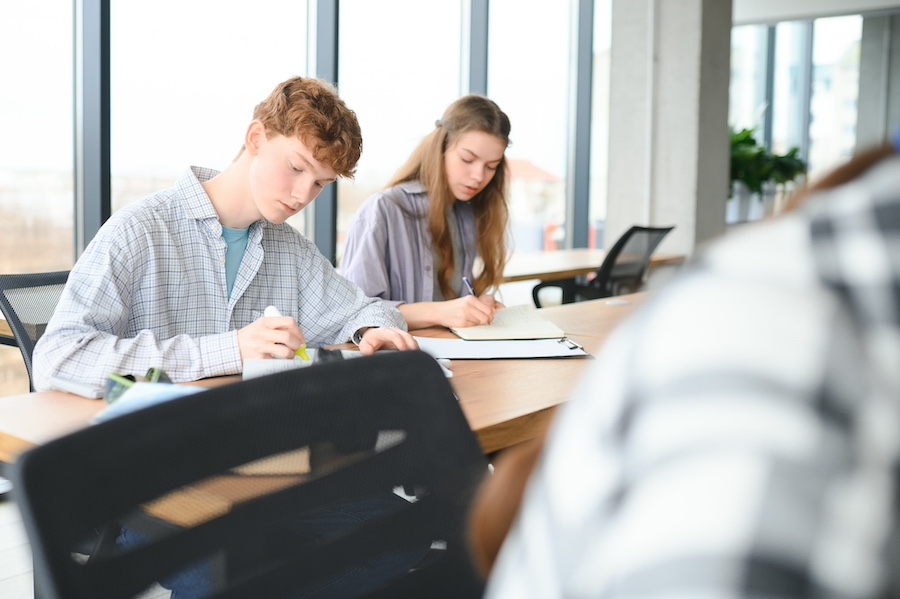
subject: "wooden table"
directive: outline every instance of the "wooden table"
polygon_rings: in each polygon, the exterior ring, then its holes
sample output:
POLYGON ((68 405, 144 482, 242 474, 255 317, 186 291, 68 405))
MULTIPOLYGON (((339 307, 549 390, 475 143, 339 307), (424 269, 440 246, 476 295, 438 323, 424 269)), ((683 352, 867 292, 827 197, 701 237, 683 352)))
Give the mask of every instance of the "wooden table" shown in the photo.
MULTIPOLYGON (((597 249, 578 248, 550 251, 513 253, 504 270, 504 283, 536 279, 543 281, 562 280, 590 274, 600 266, 606 254, 605 250, 597 249)), ((669 254, 652 254, 649 269, 680 264, 685 260, 685 255, 669 254)))
MULTIPOLYGON (((566 401, 583 371, 594 360, 581 358, 494 360, 454 360, 452 366, 453 377, 449 379, 459 399, 463 412, 487 454, 539 436, 547 426, 556 407, 566 401)), ((106 404, 99 400, 92 400, 57 391, 51 391, 0 398, 0 462, 12 463, 17 455, 35 445, 87 426, 90 420, 106 404)), ((566 331, 567 335, 594 355, 611 331, 647 297, 645 293, 544 308, 540 313, 566 331)), ((416 336, 454 337, 447 329, 432 328, 413 331, 416 336)), ((238 375, 200 381, 194 384, 210 387, 237 381, 238 375)))
POLYGON ((5 319, 0 319, 0 344, 10 346, 16 347, 17 344, 13 335, 10 327, 8 323, 5 319))

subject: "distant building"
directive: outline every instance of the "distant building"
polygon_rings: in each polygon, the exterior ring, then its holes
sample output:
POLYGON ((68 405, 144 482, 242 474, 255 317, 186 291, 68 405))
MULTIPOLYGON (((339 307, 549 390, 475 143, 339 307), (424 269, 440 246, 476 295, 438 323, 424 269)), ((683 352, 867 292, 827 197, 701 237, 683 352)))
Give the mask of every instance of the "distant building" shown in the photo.
POLYGON ((560 226, 565 217, 565 180, 524 159, 507 158, 510 174, 510 221, 516 251, 528 251, 551 249, 564 239, 564 231, 560 226))

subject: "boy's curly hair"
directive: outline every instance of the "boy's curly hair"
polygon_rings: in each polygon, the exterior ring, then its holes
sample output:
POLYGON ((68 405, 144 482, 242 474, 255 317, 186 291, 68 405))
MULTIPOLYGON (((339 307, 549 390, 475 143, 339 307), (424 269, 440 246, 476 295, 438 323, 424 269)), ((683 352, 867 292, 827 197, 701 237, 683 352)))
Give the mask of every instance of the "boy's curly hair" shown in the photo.
POLYGON ((277 134, 298 137, 311 151, 316 160, 331 167, 338 176, 352 178, 362 151, 362 139, 361 130, 355 113, 340 99, 334 86, 318 79, 294 77, 279 84, 268 97, 255 107, 253 117, 265 126, 267 137, 277 134))

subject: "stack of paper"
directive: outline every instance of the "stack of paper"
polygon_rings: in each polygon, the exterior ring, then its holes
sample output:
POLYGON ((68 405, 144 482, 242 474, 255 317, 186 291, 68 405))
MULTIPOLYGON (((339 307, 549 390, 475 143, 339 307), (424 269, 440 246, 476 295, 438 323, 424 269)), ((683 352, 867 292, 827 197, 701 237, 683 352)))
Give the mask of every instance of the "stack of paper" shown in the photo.
POLYGON ((494 340, 469 341, 461 339, 448 339, 415 337, 420 349, 436 358, 443 358, 451 360, 474 359, 501 359, 585 357, 589 355, 580 345, 566 338, 556 339, 494 340))

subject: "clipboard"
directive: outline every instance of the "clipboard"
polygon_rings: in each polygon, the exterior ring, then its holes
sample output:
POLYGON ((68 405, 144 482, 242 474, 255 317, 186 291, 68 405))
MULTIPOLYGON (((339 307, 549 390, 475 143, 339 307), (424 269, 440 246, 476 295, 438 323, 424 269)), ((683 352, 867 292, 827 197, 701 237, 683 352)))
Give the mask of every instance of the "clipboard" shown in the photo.
POLYGON ((463 339, 440 339, 420 337, 414 337, 420 349, 436 358, 455 360, 472 359, 505 359, 591 357, 582 346, 566 337, 549 339, 467 341, 463 339))

